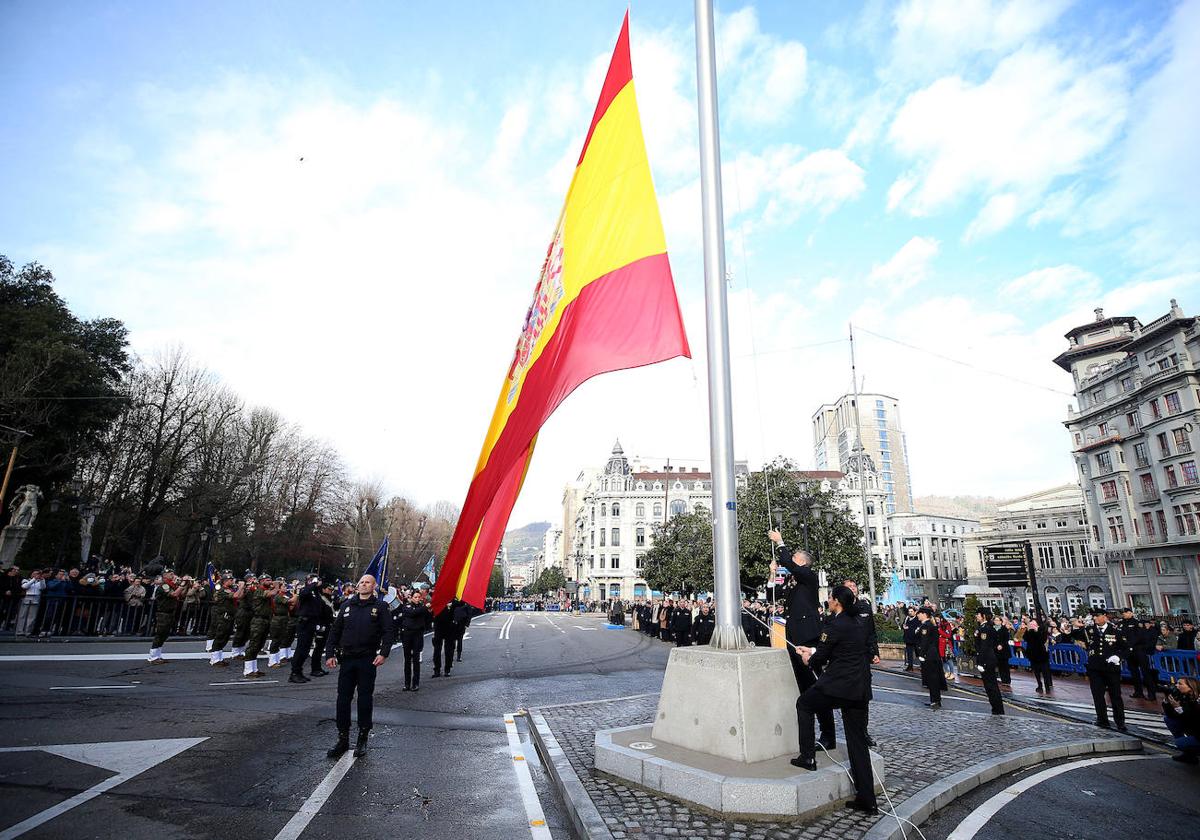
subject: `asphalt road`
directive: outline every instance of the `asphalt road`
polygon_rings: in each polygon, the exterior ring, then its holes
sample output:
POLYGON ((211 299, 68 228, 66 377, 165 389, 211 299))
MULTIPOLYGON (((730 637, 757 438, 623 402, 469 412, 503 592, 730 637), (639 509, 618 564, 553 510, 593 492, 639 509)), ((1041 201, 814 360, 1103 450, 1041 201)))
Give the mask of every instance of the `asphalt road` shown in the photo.
MULTIPOLYGON (((212 669, 204 658, 182 659, 155 668, 144 662, 145 645, 119 642, 57 643, 4 643, 0 652, 0 837, 255 838, 378 836, 445 838, 545 838, 529 825, 529 808, 541 808, 550 837, 572 837, 562 806, 538 762, 521 715, 513 718, 533 786, 524 796, 504 718, 521 709, 658 692, 669 648, 630 630, 606 630, 601 619, 544 613, 504 613, 476 618, 452 678, 431 680, 428 642, 422 691, 403 693, 400 651, 379 671, 371 752, 363 759, 332 762, 323 755, 334 739, 334 676, 297 686, 286 683, 286 671, 268 671, 264 681, 244 682, 238 668, 212 669), (18 835, 13 830, 25 820, 49 814, 49 820, 18 835)), ((1163 771, 1197 802, 1200 773, 1159 758, 1152 777, 1136 762, 1080 771, 1105 783, 1077 784, 1074 770, 1021 795, 1021 808, 1004 808, 983 825, 979 838, 1001 837, 1066 820, 1078 833, 1055 830, 1057 836, 1096 837, 1077 822, 1100 807, 1112 813, 1110 829, 1138 813, 1166 829, 1197 825, 1189 800, 1164 791, 1155 781, 1163 771)), ((903 675, 875 673, 876 700, 921 707, 927 699, 919 684, 903 675)), ((946 837, 973 808, 1012 780, 998 780, 924 827, 929 838, 946 837)), ((987 714, 986 700, 952 691, 944 699, 945 708, 987 714)), ((169 643, 165 654, 200 653, 200 643, 169 643)), ((1038 715, 1010 707, 1010 715, 1038 715)))

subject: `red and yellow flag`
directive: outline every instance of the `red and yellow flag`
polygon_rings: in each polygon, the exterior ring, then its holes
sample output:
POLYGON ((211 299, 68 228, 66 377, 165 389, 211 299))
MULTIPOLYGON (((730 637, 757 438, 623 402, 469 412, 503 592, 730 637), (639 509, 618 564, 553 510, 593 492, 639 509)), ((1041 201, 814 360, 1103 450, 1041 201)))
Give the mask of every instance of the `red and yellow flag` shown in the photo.
POLYGON ((635 98, 626 14, 594 115, 565 200, 514 355, 498 399, 468 493, 432 596, 435 613, 455 596, 482 608, 494 560, 531 459, 538 431, 557 406, 580 384, 598 374, 650 364, 690 353, 678 305, 635 98))

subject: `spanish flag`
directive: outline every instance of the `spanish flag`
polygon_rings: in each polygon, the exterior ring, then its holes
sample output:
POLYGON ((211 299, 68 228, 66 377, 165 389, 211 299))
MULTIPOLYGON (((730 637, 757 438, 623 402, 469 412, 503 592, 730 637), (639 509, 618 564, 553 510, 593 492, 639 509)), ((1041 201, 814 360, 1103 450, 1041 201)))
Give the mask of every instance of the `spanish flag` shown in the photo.
POLYGON ((607 74, 508 372, 504 381, 463 508, 433 593, 433 609, 437 613, 455 596, 481 608, 498 549, 525 476, 541 426, 564 399, 583 382, 599 374, 651 364, 690 353, 677 300, 637 108, 630 56, 627 12, 607 74))

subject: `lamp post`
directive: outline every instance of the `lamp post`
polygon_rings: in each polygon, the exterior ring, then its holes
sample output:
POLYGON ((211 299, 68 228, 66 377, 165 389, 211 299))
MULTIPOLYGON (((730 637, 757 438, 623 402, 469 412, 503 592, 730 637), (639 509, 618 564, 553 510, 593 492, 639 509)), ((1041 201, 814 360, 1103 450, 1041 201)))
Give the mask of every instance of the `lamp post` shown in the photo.
MULTIPOLYGON (((204 550, 203 562, 206 566, 210 562, 213 543, 222 544, 232 542, 233 534, 227 531, 222 532, 219 528, 219 517, 215 515, 211 517, 210 524, 199 534, 204 550)), ((198 580, 204 573, 204 567, 200 566, 198 561, 197 575, 198 580)))

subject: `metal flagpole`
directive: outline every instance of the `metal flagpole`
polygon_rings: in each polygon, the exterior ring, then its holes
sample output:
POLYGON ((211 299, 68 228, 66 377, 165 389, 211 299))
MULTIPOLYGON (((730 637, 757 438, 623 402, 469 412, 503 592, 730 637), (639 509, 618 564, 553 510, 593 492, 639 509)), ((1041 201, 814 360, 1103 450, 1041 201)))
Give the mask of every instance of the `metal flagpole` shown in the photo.
POLYGON ((876 609, 874 564, 872 556, 865 482, 865 447, 862 439, 860 398, 856 370, 853 330, 852 323, 849 328, 852 375, 856 413, 856 444, 858 451, 857 461, 863 522, 864 549, 868 572, 870 606, 873 613, 876 609))
POLYGON ((711 0, 695 0, 695 17, 706 316, 713 513, 714 578, 717 607, 716 625, 710 645, 721 649, 737 649, 749 647, 740 619, 740 591, 736 501, 734 474, 729 343, 719 138, 713 10, 711 0))

